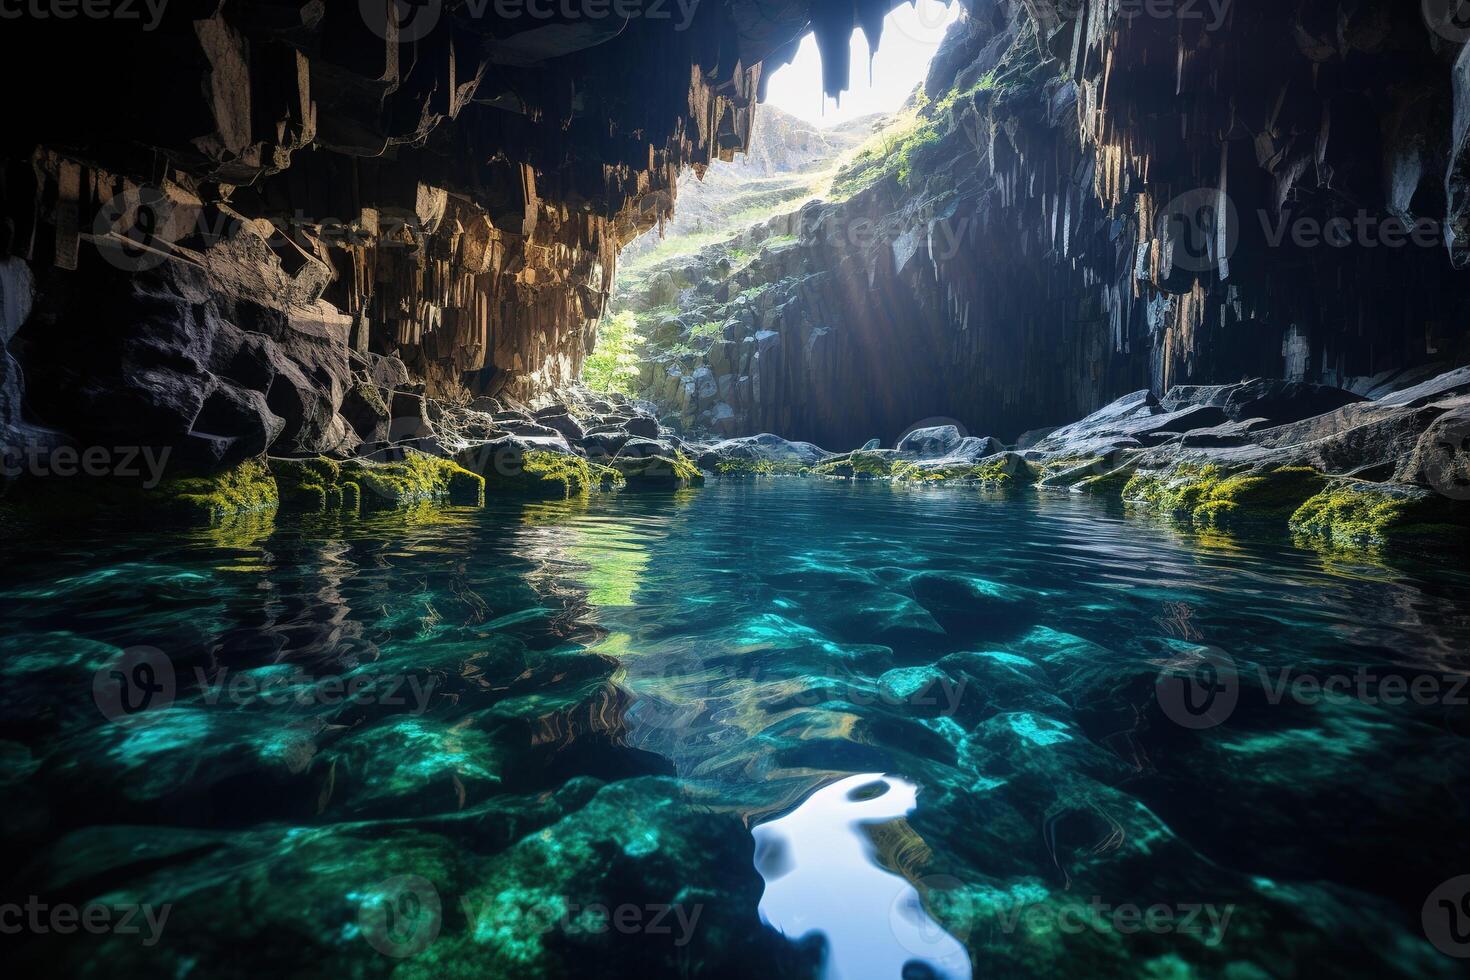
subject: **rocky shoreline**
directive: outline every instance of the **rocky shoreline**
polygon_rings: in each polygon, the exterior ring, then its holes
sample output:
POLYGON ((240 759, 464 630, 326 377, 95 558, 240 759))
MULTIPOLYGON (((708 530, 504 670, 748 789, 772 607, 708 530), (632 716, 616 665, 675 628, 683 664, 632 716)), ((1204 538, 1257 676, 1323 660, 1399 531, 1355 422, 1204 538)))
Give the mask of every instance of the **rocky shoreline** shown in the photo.
POLYGON ((58 495, 56 479, 22 480, 8 499, 12 505, 76 514, 79 500, 113 513, 166 513, 182 525, 216 525, 268 511, 356 513, 428 503, 479 506, 491 495, 561 498, 613 490, 673 491, 701 485, 707 480, 774 476, 887 481, 918 485, 958 485, 1108 495, 1203 530, 1270 524, 1338 548, 1361 548, 1414 539, 1449 548, 1470 530, 1470 366, 1424 378, 1421 371, 1404 373, 1365 393, 1307 383, 1257 379, 1229 385, 1176 387, 1160 398, 1145 389, 1123 396, 1066 427, 1025 433, 1013 444, 964 434, 954 424, 914 429, 887 449, 877 439, 840 454, 768 433, 734 438, 684 438, 659 423, 648 403, 577 387, 539 408, 486 397, 458 406, 426 397, 411 386, 377 388, 372 378, 399 377, 392 359, 370 354, 354 385, 361 396, 347 418, 366 439, 353 450, 293 458, 261 456, 216 473, 170 476, 151 489, 92 481, 58 495))

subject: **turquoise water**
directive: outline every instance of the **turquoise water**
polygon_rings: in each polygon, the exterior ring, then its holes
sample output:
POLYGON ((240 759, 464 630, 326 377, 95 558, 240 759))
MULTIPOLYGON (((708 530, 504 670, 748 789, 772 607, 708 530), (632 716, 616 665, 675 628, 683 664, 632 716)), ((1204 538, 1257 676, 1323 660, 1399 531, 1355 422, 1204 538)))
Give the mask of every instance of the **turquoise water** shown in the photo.
POLYGON ((1457 565, 1331 558, 1286 540, 1191 536, 1077 497, 763 479, 682 492, 387 514, 351 523, 288 517, 202 534, 81 533, 61 541, 10 534, 0 587, 11 620, 0 651, 5 901, 40 908, 12 940, 24 970, 116 976, 579 976, 821 976, 935 976, 1110 976, 1453 975, 1461 962, 1436 949, 1431 892, 1470 869, 1464 674, 1470 649, 1470 579, 1457 565), (109 927, 63 934, 56 908, 106 909, 109 927))

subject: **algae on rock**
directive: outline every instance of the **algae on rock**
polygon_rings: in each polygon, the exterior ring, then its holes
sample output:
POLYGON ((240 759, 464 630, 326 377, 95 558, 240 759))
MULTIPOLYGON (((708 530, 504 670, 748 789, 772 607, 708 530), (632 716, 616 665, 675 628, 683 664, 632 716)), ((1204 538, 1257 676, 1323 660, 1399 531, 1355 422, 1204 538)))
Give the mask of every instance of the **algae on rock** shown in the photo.
POLYGON ((282 507, 314 511, 341 510, 357 513, 361 508, 361 486, 357 481, 342 481, 342 465, 324 457, 305 459, 288 459, 272 458, 267 461, 276 481, 282 507))
POLYGON ((210 475, 182 477, 166 481, 151 493, 150 499, 161 503, 170 512, 187 518, 193 523, 208 525, 217 524, 235 515, 258 513, 275 510, 279 503, 277 485, 266 463, 253 458, 226 470, 210 475))
POLYGON ((1334 483, 1304 502, 1291 516, 1288 527, 1296 534, 1325 541, 1337 547, 1351 547, 1384 543, 1405 538, 1464 540, 1470 530, 1461 514, 1452 512, 1453 502, 1432 492, 1413 487, 1342 480, 1334 483))
POLYGON ((473 506, 483 506, 485 498, 485 479, 453 462, 409 448, 402 462, 376 463, 358 460, 350 461, 342 466, 342 473, 361 486, 363 506, 383 506, 396 507, 423 501, 447 499, 452 503, 473 506))

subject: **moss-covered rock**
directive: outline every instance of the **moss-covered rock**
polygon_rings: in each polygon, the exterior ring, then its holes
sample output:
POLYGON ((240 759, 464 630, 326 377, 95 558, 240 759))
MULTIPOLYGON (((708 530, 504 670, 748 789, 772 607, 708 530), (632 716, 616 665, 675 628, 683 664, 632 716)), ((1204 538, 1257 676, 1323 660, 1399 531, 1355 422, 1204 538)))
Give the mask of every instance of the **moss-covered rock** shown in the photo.
POLYGON ((898 458, 896 452, 889 450, 860 450, 826 460, 811 469, 814 475, 847 479, 885 479, 892 476, 894 466, 898 458))
POLYGON ((361 509, 361 487, 357 481, 342 479, 342 465, 323 456, 309 459, 269 459, 268 464, 277 484, 282 509, 317 511, 340 510, 356 513, 361 509))
POLYGON ((1125 500, 1204 526, 1226 526, 1246 520, 1284 520, 1321 489, 1325 478, 1310 467, 1284 467, 1232 473, 1217 465, 1184 463, 1167 470, 1140 470, 1131 476, 1121 492, 1125 500))
POLYGON ((237 515, 256 514, 275 510, 279 504, 277 485, 266 463, 261 460, 248 460, 238 465, 215 474, 183 477, 165 481, 152 491, 144 491, 145 499, 192 524, 208 526, 218 524, 237 515))
POLYGON ((619 488, 627 483, 623 474, 613 467, 593 462, 581 456, 547 451, 532 451, 524 454, 522 469, 524 475, 522 489, 554 492, 566 497, 598 490, 619 488))
POLYGON ((716 463, 715 470, 718 475, 726 477, 765 476, 806 476, 812 473, 812 468, 799 462, 777 461, 762 459, 731 459, 716 463))
POLYGON ((679 489, 703 485, 704 474, 693 461, 679 450, 675 450, 672 456, 659 456, 616 458, 611 461, 611 466, 619 472, 630 487, 645 489, 679 489))
POLYGON ((1029 484, 1035 481, 1037 473, 1018 453, 1003 453, 973 462, 947 462, 943 460, 924 462, 897 462, 892 467, 892 477, 896 480, 914 482, 974 483, 1002 487, 1010 487, 1029 484))
POLYGON ((364 507, 399 507, 420 502, 446 499, 452 503, 470 506, 483 506, 485 498, 485 479, 454 462, 408 448, 402 462, 378 463, 357 459, 341 465, 342 482, 357 484, 361 489, 361 500, 364 507))
POLYGON ((1289 526, 1294 533, 1339 547, 1349 548, 1407 539, 1464 542, 1467 536, 1467 515, 1449 499, 1421 488, 1391 484, 1379 484, 1340 479, 1305 501, 1290 517, 1289 526))

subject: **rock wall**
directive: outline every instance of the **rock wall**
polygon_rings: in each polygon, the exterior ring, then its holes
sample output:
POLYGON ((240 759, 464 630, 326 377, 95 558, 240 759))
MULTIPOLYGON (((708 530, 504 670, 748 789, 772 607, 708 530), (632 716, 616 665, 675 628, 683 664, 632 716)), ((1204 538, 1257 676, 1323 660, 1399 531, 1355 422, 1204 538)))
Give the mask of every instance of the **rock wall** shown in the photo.
POLYGON ((506 17, 497 5, 457 0, 410 5, 384 0, 177 0, 129 15, 7 18, 0 67, 9 106, 0 144, 0 293, 4 309, 0 420, 15 441, 32 441, 31 425, 83 444, 106 439, 157 440, 212 464, 255 454, 342 451, 360 437, 343 410, 354 386, 373 383, 374 358, 397 356, 413 374, 396 392, 462 400, 479 393, 532 402, 575 379, 604 309, 619 247, 672 214, 678 176, 739 151, 748 138, 764 60, 788 58, 811 16, 804 4, 635 4, 637 16, 615 17, 603 6, 506 17))
POLYGON ((1067 422, 1130 390, 1267 377, 1368 388, 1401 373, 1466 362, 1470 301, 1463 272, 1465 36, 1413 4, 1243 0, 1218 8, 1092 0, 1063 5, 977 0, 934 59, 918 124, 846 176, 850 199, 809 207, 793 223, 799 242, 770 250, 737 275, 695 288, 678 319, 684 327, 715 318, 725 330, 707 352, 655 366, 645 383, 685 425, 730 434, 767 430, 840 447, 874 436, 890 441, 926 418, 951 417, 974 432, 1012 438, 1027 429, 1067 422))

